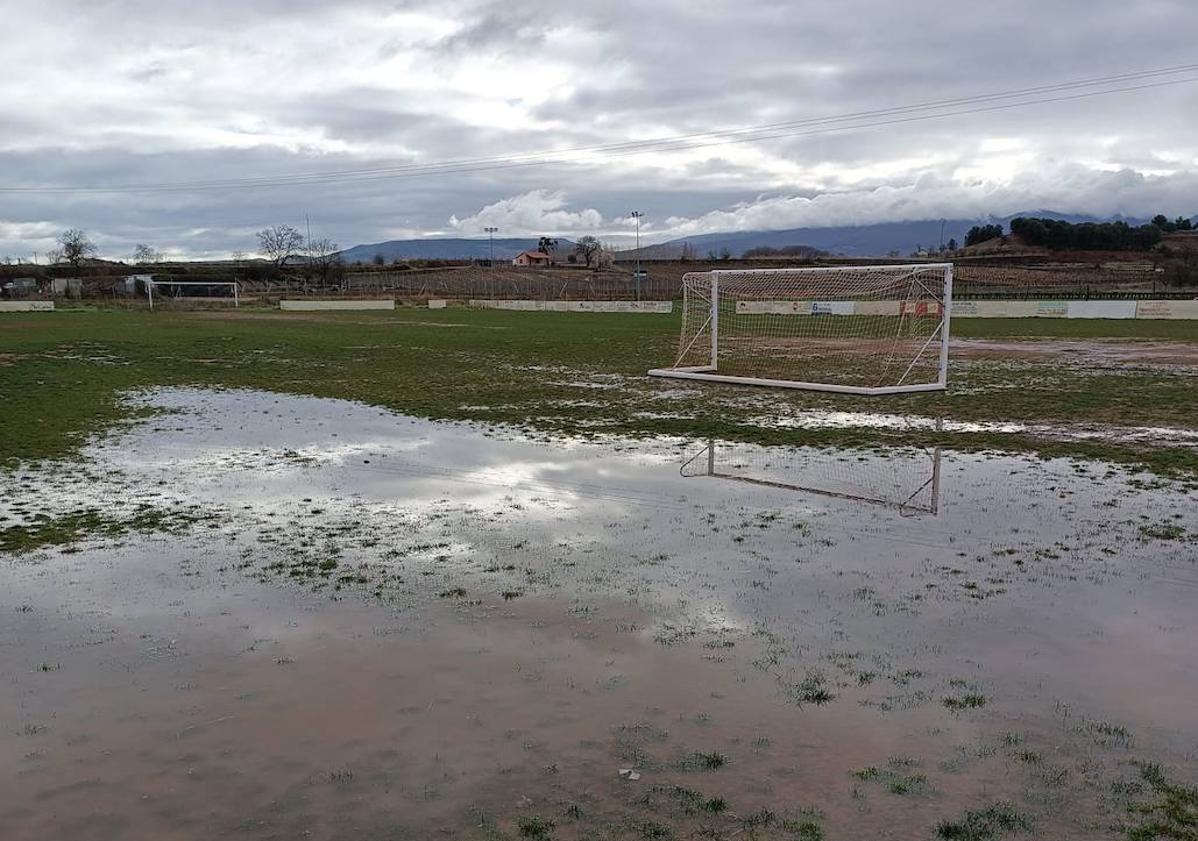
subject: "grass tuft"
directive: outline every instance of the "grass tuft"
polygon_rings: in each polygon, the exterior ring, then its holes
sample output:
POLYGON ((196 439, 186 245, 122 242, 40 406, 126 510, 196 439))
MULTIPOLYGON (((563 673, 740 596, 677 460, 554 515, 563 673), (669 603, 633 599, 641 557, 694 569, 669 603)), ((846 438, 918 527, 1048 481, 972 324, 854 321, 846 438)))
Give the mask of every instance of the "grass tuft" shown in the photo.
POLYGON ((954 821, 942 820, 937 827, 937 836, 945 841, 989 841, 1013 832, 1030 830, 1031 825, 1028 819, 1015 810, 1013 805, 1003 802, 998 802, 976 811, 968 810, 961 819, 954 821))

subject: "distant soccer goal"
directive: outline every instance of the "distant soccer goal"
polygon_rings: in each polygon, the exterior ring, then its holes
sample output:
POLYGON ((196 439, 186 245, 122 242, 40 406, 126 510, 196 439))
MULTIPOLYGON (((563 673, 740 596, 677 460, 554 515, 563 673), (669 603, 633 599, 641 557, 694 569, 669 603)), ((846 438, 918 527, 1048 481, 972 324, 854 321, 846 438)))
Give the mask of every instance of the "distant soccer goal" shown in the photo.
POLYGON ((230 281, 215 282, 205 281, 161 281, 147 280, 145 285, 149 308, 153 309, 156 302, 160 305, 165 302, 178 303, 230 304, 236 309, 240 303, 238 283, 230 281))
POLYGON ((720 271, 686 274, 683 279, 682 329, 678 353, 672 367, 649 370, 651 376, 729 383, 807 389, 871 395, 940 390, 947 386, 952 280, 952 264, 921 264, 720 271))

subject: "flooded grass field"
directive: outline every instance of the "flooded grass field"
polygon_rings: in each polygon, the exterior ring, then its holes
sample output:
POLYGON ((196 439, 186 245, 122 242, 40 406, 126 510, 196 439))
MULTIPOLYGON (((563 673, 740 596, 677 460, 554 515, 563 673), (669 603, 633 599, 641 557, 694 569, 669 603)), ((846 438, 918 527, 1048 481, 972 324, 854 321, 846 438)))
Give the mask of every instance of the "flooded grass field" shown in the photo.
MULTIPOLYGON (((697 436, 564 435, 424 420, 353 401, 235 388, 167 387, 122 392, 119 423, 66 460, 22 461, 0 477, 0 831, 6 839, 241 838, 685 839, 1189 839, 1198 831, 1198 608, 1198 507, 1192 482, 1098 460, 1050 458, 903 441, 892 447, 812 440, 797 408, 789 447, 697 436)), ((587 375, 571 392, 606 393, 604 377, 587 375)), ((923 415, 902 423, 944 427, 923 415)))

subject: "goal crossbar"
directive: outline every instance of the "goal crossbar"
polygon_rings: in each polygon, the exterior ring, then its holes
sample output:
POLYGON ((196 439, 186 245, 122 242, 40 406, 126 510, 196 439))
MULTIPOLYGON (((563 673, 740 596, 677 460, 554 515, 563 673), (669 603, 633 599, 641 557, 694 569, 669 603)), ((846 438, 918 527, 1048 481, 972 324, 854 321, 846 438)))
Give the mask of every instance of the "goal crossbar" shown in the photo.
POLYGON ((952 264, 905 264, 778 269, 721 270, 687 274, 683 280, 683 322, 677 358, 671 367, 650 369, 649 376, 699 381, 873 395, 942 390, 946 388, 952 293, 952 264))

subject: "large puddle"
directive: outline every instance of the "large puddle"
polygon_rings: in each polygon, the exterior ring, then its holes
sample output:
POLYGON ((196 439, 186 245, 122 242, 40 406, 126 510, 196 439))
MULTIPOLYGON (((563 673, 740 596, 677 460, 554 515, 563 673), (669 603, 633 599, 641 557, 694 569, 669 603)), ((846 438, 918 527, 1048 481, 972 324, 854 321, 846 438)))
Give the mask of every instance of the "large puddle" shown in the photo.
POLYGON ((928 838, 970 810, 1009 809, 1041 838, 1121 838, 1140 760, 1158 763, 1183 782, 1198 775, 1198 660, 1192 650, 1198 623, 1198 516, 1192 491, 1101 464, 918 450, 765 449, 716 441, 548 442, 412 420, 347 402, 238 391, 162 390, 135 399, 161 412, 89 447, 84 463, 9 475, 0 498, 0 528, 91 513, 116 522, 162 512, 178 533, 122 533, 0 558, 0 835, 4 838, 540 838, 769 837, 928 838))

